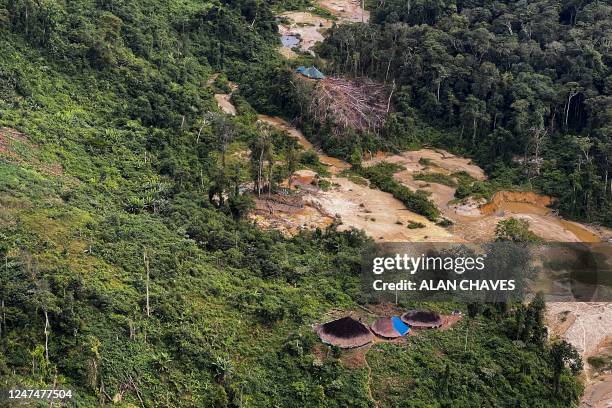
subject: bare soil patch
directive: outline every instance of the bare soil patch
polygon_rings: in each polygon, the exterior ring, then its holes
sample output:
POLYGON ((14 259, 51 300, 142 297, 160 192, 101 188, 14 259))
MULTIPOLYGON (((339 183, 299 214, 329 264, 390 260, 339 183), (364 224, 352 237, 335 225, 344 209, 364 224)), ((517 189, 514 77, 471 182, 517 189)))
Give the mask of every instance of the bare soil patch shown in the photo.
POLYGON ((599 377, 591 383, 587 385, 582 399, 580 405, 581 408, 608 408, 612 407, 612 375, 607 375, 599 377))
POLYGON ((376 155, 373 159, 366 161, 364 165, 373 165, 382 161, 398 164, 406 169, 394 174, 395 179, 415 191, 420 189, 431 193, 430 198, 437 206, 445 217, 453 221, 454 225, 448 229, 451 233, 468 242, 484 242, 493 240, 495 228, 499 221, 512 217, 523 219, 529 222, 531 231, 544 240, 556 242, 600 242, 606 230, 602 228, 597 229, 562 219, 554 214, 547 206, 553 203, 553 198, 529 192, 520 192, 506 191, 497 193, 489 203, 475 200, 467 200, 460 204, 452 203, 456 189, 439 183, 414 180, 415 172, 430 172, 450 175, 457 172, 464 171, 477 180, 485 180, 484 171, 466 159, 451 154, 442 150, 421 149, 396 155, 376 155))
POLYGON ((332 26, 332 21, 328 19, 318 16, 308 12, 286 12, 279 15, 289 22, 286 24, 279 24, 279 31, 281 35, 289 35, 298 37, 300 40, 299 48, 303 51, 308 52, 317 42, 321 42, 324 38, 323 33, 332 26))
POLYGON ((341 22, 368 22, 370 17, 370 12, 362 8, 362 3, 358 0, 320 0, 318 3, 321 7, 338 17, 341 22))
POLYGON ((547 304, 547 322, 552 334, 564 339, 575 346, 584 358, 589 356, 596 355, 602 344, 604 344, 612 338, 612 303, 584 302, 551 302, 547 304))
POLYGON ((235 107, 231 101, 231 94, 215 94, 214 97, 220 109, 226 114, 230 115, 235 116, 237 112, 235 107))
POLYGON ((343 366, 349 369, 361 369, 367 367, 366 355, 371 348, 373 343, 372 343, 356 348, 347 350, 343 352, 340 358, 340 361, 343 366))
POLYGON ((249 218, 257 224, 260 228, 277 230, 286 236, 294 236, 304 229, 311 230, 318 228, 324 229, 333 222, 333 218, 317 207, 304 202, 301 194, 290 198, 276 194, 269 196, 265 195, 255 199, 255 210, 249 214, 249 218))
POLYGON ((597 375, 587 361, 588 357, 595 356, 612 352, 612 303, 585 303, 549 302, 547 306, 546 317, 551 336, 564 339, 576 347, 585 362, 586 388, 580 406, 585 407, 609 408, 612 404, 612 375, 608 373, 597 375))
POLYGON ((445 229, 434 224, 422 216, 410 211, 398 200, 388 193, 357 184, 346 178, 333 176, 330 180, 335 187, 327 191, 309 195, 306 199, 319 204, 328 213, 338 217, 342 222, 339 230, 353 228, 363 230, 376 241, 387 242, 400 241, 423 241, 452 242, 456 240, 454 236, 445 229), (410 229, 407 226, 409 222, 418 222, 426 226, 424 228, 410 229))

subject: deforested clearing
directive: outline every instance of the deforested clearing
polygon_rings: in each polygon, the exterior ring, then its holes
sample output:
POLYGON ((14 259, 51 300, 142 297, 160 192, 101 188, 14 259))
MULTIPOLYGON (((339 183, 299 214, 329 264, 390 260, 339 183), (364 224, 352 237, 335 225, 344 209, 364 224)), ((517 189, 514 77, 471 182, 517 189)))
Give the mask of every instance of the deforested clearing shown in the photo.
POLYGON ((316 122, 323 123, 330 121, 334 124, 335 131, 342 132, 351 129, 364 132, 377 132, 383 125, 390 108, 389 97, 389 92, 385 86, 368 79, 349 79, 334 77, 326 77, 315 84, 309 108, 309 113, 316 122))

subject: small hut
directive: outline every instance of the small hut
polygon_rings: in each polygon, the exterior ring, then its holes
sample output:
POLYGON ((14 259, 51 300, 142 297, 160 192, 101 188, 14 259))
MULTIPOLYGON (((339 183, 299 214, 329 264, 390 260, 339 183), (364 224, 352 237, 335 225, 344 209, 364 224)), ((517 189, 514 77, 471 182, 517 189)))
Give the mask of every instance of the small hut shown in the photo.
POLYGON ((304 67, 305 66, 300 66, 295 70, 299 73, 308 78, 320 80, 325 78, 325 75, 319 71, 316 67, 312 66, 308 68, 304 67))
POLYGON ((401 316, 401 320, 413 328, 436 328, 441 326, 443 322, 441 317, 438 313, 431 311, 416 310, 412 311, 408 311, 401 316))
POLYGON ((342 348, 353 348, 362 346, 369 343, 373 340, 373 336, 369 329, 362 323, 348 316, 326 323, 322 324, 316 327, 316 332, 324 343, 342 348))
POLYGON ((371 328, 372 332, 377 335, 384 338, 391 339, 399 337, 406 335, 409 331, 410 327, 403 322, 398 316, 393 316, 389 318, 381 318, 375 321, 371 328))

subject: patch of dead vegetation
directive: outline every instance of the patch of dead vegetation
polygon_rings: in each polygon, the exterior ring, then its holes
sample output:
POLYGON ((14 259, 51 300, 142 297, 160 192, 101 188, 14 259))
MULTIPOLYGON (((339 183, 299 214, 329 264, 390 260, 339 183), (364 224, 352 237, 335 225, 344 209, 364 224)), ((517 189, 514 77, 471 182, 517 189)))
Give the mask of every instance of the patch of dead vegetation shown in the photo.
POLYGON ((325 229, 335 220, 315 205, 304 202, 302 194, 297 194, 290 196, 285 196, 278 194, 264 195, 255 198, 255 210, 249 214, 249 218, 257 224, 260 228, 277 230, 286 236, 293 236, 304 230, 313 230, 317 228, 325 229))
POLYGON ((389 111, 389 93, 385 86, 368 79, 352 80, 343 78, 327 77, 316 82, 309 105, 309 113, 314 120, 321 123, 333 123, 336 133, 342 133, 348 129, 352 129, 363 132, 375 132, 382 127, 389 111))

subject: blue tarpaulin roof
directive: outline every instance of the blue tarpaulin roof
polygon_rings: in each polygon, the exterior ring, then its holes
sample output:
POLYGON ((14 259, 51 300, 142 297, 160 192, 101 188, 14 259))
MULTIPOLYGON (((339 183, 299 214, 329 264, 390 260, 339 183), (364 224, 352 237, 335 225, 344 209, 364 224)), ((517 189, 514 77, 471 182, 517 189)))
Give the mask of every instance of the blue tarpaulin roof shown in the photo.
POLYGON ((406 334, 410 331, 410 327, 403 322, 398 316, 394 316, 390 319, 392 319, 393 326, 396 331, 402 336, 406 334))
POLYGON ((316 67, 312 66, 308 68, 307 68, 303 66, 299 66, 296 71, 309 78, 314 79, 321 79, 325 78, 325 75, 319 71, 316 67))

